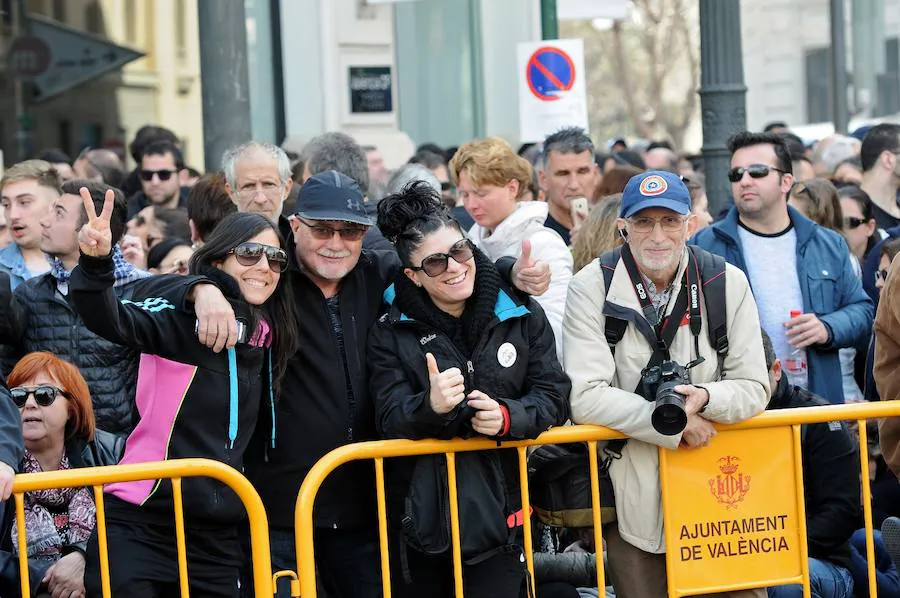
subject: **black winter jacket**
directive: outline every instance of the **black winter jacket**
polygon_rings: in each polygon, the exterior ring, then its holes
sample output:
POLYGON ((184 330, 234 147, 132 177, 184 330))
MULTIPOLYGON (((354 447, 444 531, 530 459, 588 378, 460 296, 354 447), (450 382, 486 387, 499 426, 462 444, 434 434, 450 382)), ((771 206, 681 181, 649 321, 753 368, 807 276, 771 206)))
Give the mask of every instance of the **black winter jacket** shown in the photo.
MULTIPOLYGON (((283 217, 279 226, 287 242, 291 266, 282 279, 293 286, 299 325, 300 350, 289 361, 277 402, 275 448, 269 451, 267 461, 247 458, 247 474, 262 498, 271 526, 293 529, 295 505, 301 484, 314 464, 331 450, 350 443, 376 439, 375 413, 367 382, 365 351, 370 330, 382 313, 384 292, 401 268, 396 252, 363 250, 357 264, 341 282, 339 303, 349 378, 344 372, 339 344, 329 317, 327 302, 319 288, 298 269, 292 231, 283 217), (348 385, 352 388, 353 402, 348 401, 348 385)), ((375 522, 374 469, 371 462, 353 462, 340 467, 328 477, 318 493, 314 511, 314 522, 317 527, 330 529, 371 525, 375 522)), ((513 258, 501 258, 496 264, 502 275, 509 279, 513 258)))
MULTIPOLYGON (((23 355, 36 351, 49 351, 79 368, 87 383, 91 394, 97 427, 111 433, 126 435, 134 428, 134 402, 138 365, 137 353, 130 347, 104 339, 88 329, 68 298, 58 292, 56 279, 48 273, 25 282, 17 287, 10 301, 21 314, 22 322, 20 334, 0 338, 0 366, 4 377, 9 375, 16 363, 23 355)), ((135 283, 115 287, 114 292, 119 299, 132 299, 135 283)), ((0 293, 8 293, 8 287, 0 286, 0 293)))
MULTIPOLYGON (((505 406, 511 419, 508 434, 497 440, 534 438, 552 426, 563 425, 568 418, 571 383, 557 360, 554 335, 539 304, 530 299, 520 303, 509 290, 501 287, 497 294, 493 317, 482 331, 472 353, 467 355, 442 331, 427 322, 410 319, 395 305, 380 319, 369 337, 368 361, 370 391, 375 402, 378 429, 381 437, 414 439, 467 437, 475 435, 468 422, 471 417, 463 402, 447 415, 436 414, 430 406, 430 387, 425 355, 431 352, 441 371, 455 367, 464 373, 466 394, 478 389, 505 406)), ((463 531, 463 557, 469 558, 498 547, 509 539, 503 535, 507 517, 520 509, 517 454, 513 449, 478 453, 461 453, 456 456, 459 478, 460 519, 470 532, 463 531), (507 494, 505 508, 495 489, 499 482, 507 494), (481 533, 490 528, 494 533, 481 533), (473 528, 480 537, 473 537, 473 528)), ((392 528, 405 527, 416 517, 414 493, 421 496, 429 490, 421 485, 444 484, 443 456, 391 459, 387 466, 388 508, 392 528)), ((433 505, 422 512, 438 516, 440 507, 433 505)))
MULTIPOLYGON (((840 422, 805 424, 801 427, 801 442, 809 556, 830 562, 849 569, 851 565, 849 540, 854 531, 860 526, 861 507, 858 451, 844 423, 840 422)), ((791 387, 783 375, 767 409, 774 409, 830 405, 827 401, 799 387, 791 387)))
MULTIPOLYGON (((96 429, 94 440, 72 439, 67 442, 64 449, 71 468, 76 469, 88 467, 113 465, 117 463, 123 454, 125 442, 122 437, 96 429)), ((20 580, 17 555, 13 554, 11 536, 15 514, 15 504, 12 500, 0 504, 0 596, 20 596, 20 580)), ((47 570, 52 563, 33 559, 29 563, 29 580, 33 595, 35 595, 47 570)), ((86 542, 62 548, 64 555, 74 551, 85 552, 86 542)))
MULTIPOLYGON (((147 278, 134 282, 134 299, 123 303, 113 294, 113 260, 82 256, 69 282, 72 299, 88 327, 112 341, 126 345, 142 354, 136 401, 140 421, 127 440, 122 464, 184 458, 212 458, 243 472, 244 453, 248 450, 256 429, 260 408, 273 409, 268 349, 247 343, 238 344, 236 349, 215 353, 200 343, 195 332, 196 315, 186 302, 187 293, 196 279, 172 275, 147 278)), ((203 476, 183 480, 184 513, 192 525, 230 525, 242 520, 246 511, 237 495, 227 486, 203 476)), ((137 506, 138 516, 149 522, 170 524, 173 511, 172 487, 169 481, 156 484, 152 480, 108 485, 104 491, 122 501, 137 506)), ((229 276, 216 269, 209 274, 229 300, 239 321, 253 322, 236 282, 229 276)), ((133 517, 134 507, 114 513, 115 500, 110 501, 111 515, 133 517)))

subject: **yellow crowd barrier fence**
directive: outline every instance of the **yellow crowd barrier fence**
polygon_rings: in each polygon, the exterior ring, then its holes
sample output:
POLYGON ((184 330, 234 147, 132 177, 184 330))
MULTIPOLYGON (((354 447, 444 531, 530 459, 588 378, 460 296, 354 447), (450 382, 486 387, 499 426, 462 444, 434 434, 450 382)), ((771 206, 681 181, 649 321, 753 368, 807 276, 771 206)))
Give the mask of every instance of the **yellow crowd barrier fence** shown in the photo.
POLYGON ((109 565, 106 540, 106 528, 103 489, 104 484, 145 480, 171 479, 175 505, 174 512, 180 589, 182 598, 189 598, 188 569, 185 544, 185 525, 181 489, 181 479, 191 477, 209 477, 229 486, 241 499, 248 513, 251 541, 255 594, 257 598, 271 598, 273 593, 267 516, 259 496, 248 480, 233 468, 217 461, 202 459, 186 459, 159 462, 74 469, 59 471, 16 475, 13 487, 19 542, 19 569, 23 596, 31 596, 29 579, 24 518, 24 493, 55 488, 80 487, 92 487, 95 501, 102 590, 103 598, 110 598, 109 565))
MULTIPOLYGON (((660 450, 660 470, 667 551, 666 556, 669 594, 671 598, 796 583, 804 586, 804 598, 810 598, 808 557, 801 449, 801 425, 849 420, 858 422, 860 469, 870 598, 877 598, 866 420, 900 415, 900 400, 875 403, 774 410, 738 424, 717 426, 718 432, 708 447, 695 450, 660 450)), ((534 440, 498 443, 488 439, 437 441, 386 440, 348 445, 332 451, 315 464, 302 485, 296 505, 295 520, 298 581, 292 582, 292 596, 316 598, 313 506, 317 492, 328 475, 345 462, 374 459, 382 583, 385 598, 391 595, 384 475, 384 459, 445 453, 447 462, 454 584, 457 598, 463 598, 463 586, 455 460, 455 453, 510 448, 517 449, 523 513, 530 512, 526 448, 541 445, 586 442, 589 450, 595 546, 603 547, 597 443, 623 437, 617 432, 597 426, 566 426, 549 430, 534 440)), ((524 548, 529 574, 534 582, 531 520, 524 516, 524 548)), ((596 558, 597 587, 606 586, 603 558, 596 558)), ((281 572, 279 576, 294 576, 294 572, 281 572)))

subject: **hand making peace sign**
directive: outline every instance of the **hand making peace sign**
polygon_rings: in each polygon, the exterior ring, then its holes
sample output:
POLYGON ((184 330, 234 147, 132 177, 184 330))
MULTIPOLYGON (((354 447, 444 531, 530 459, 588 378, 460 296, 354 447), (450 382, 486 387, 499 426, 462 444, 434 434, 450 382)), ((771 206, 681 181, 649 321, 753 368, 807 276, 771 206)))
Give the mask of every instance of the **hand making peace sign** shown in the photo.
POLYGON ((106 257, 111 253, 111 240, 112 236, 110 224, 115 198, 114 192, 110 189, 106 191, 102 211, 98 216, 96 212, 94 202, 89 191, 86 187, 81 187, 79 191, 84 204, 84 208, 89 221, 83 226, 79 233, 79 246, 82 254, 93 257, 106 257))

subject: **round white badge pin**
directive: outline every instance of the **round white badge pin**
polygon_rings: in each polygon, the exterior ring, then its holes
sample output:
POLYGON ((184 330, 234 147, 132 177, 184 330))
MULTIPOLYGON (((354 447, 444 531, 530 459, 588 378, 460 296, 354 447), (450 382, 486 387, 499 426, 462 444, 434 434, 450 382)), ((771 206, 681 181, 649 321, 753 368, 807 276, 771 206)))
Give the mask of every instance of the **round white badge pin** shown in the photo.
POLYGON ((506 368, 511 367, 515 362, 517 358, 517 350, 513 344, 506 342, 499 347, 497 354, 497 358, 500 365, 506 368))

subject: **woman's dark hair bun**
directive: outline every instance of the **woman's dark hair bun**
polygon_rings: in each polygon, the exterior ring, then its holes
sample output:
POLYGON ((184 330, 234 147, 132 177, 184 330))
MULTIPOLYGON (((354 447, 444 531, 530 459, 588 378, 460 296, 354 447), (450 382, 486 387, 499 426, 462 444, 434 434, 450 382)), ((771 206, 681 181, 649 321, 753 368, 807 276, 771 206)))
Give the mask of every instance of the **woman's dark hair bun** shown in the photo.
POLYGON ((384 237, 394 242, 417 221, 426 221, 433 218, 448 218, 449 214, 440 197, 434 188, 425 181, 412 181, 397 193, 391 194, 380 200, 377 206, 377 224, 384 237))

